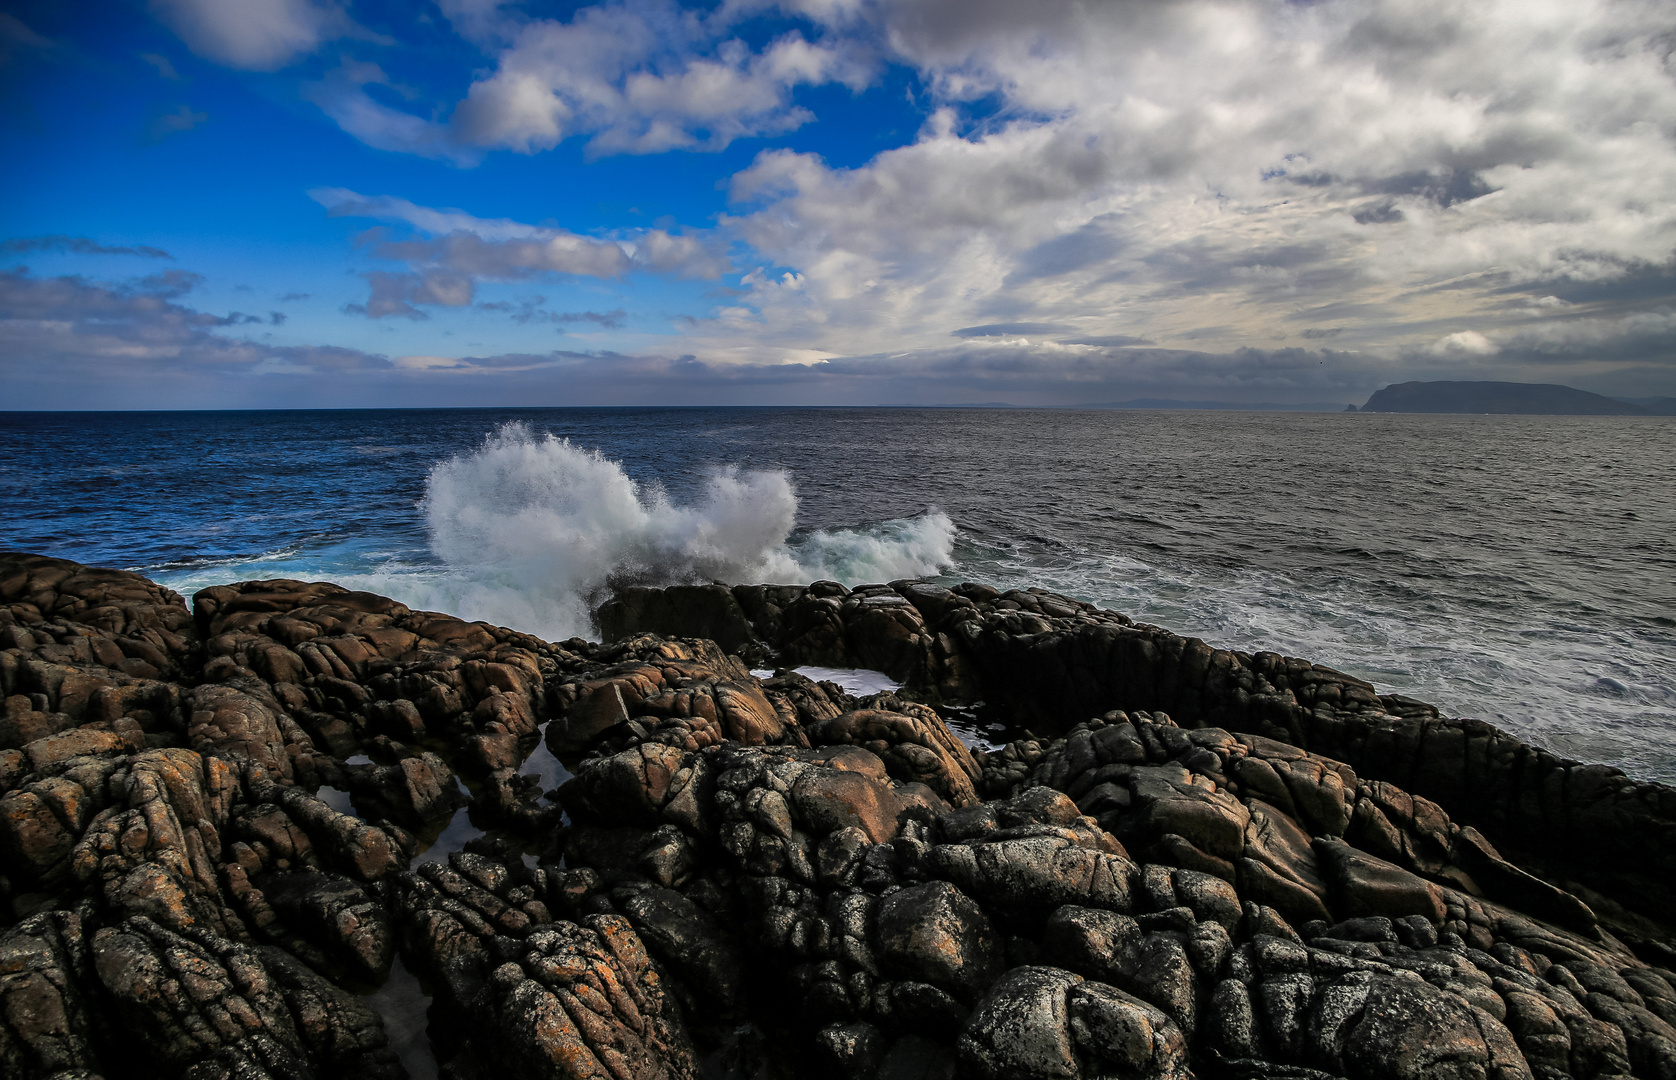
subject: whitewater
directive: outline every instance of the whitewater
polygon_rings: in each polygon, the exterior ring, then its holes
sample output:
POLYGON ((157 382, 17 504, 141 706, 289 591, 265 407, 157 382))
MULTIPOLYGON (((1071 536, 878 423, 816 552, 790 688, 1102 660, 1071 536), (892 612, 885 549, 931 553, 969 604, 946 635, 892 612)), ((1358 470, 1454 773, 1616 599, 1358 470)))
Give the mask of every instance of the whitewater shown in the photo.
POLYGON ((520 629, 554 641, 594 633, 591 612, 617 588, 629 585, 659 586, 712 581, 806 583, 826 579, 854 582, 933 576, 951 565, 955 525, 940 511, 880 523, 871 529, 795 531, 799 501, 790 475, 782 470, 711 469, 690 506, 674 502, 659 483, 637 484, 619 463, 550 434, 534 435, 526 424, 513 422, 487 437, 480 447, 440 462, 429 472, 422 507, 437 565, 391 565, 372 573, 347 575, 341 583, 400 599, 406 604, 520 629))
POLYGON ((589 613, 617 586, 712 581, 858 584, 908 578, 1046 587, 1224 647, 1304 656, 1463 715, 1480 717, 1568 756, 1616 764, 1640 778, 1676 780, 1676 476, 1676 423, 1666 418, 1463 417, 1002 410, 712 408, 0 415, 0 543, 7 547, 140 571, 184 593, 237 579, 285 577, 330 581, 554 639, 595 634, 589 613))

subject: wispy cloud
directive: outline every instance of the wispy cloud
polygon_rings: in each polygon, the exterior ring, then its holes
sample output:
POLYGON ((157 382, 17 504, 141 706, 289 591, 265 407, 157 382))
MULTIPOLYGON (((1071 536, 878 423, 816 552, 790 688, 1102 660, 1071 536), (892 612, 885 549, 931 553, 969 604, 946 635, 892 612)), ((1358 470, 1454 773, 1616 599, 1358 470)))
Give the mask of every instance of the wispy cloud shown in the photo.
POLYGON ((588 237, 561 229, 529 225, 505 219, 480 219, 459 210, 433 209, 391 196, 367 197, 345 189, 312 190, 309 195, 333 216, 365 217, 407 225, 424 235, 398 240, 378 231, 363 238, 375 256, 407 263, 410 273, 372 272, 366 275, 374 293, 368 303, 352 305, 348 310, 375 318, 393 315, 424 318, 420 305, 461 306, 471 303, 477 280, 520 281, 553 274, 611 279, 639 271, 690 278, 713 279, 729 268, 725 258, 708 238, 652 229, 630 231, 613 238, 588 237))
POLYGON ((141 59, 155 68, 161 78, 171 81, 180 81, 181 77, 169 58, 158 53, 148 52, 140 54, 141 59))
POLYGON ((209 117, 206 113, 195 111, 185 104, 179 104, 172 109, 157 116, 148 127, 148 136, 151 141, 155 142, 172 135, 189 131, 207 121, 209 117))
POLYGON ((99 255, 120 255, 170 259, 174 257, 160 248, 145 245, 127 246, 110 246, 101 244, 91 238, 55 234, 11 239, 0 243, 0 252, 8 254, 20 254, 39 251, 99 255))

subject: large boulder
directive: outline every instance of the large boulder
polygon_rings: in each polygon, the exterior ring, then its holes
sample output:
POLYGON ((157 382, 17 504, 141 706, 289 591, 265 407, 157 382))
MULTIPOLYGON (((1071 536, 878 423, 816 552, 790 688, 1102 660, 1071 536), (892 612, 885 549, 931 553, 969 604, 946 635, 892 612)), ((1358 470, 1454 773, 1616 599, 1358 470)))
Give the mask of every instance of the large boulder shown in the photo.
POLYGON ((877 907, 874 932, 875 951, 886 970, 903 978, 928 983, 972 1002, 998 977, 1005 964, 1004 945, 980 906, 954 886, 940 881, 900 889, 882 898, 877 907))
POLYGON ((957 1044, 961 1063, 973 1076, 988 1080, 1078 1080, 1105 1076, 1142 1077, 1152 1080, 1183 1080, 1189 1076, 1186 1039, 1162 1012, 1110 986, 1088 981, 1073 973, 1050 967, 1018 967, 1001 979, 973 1012, 957 1044))
POLYGON ((493 968, 470 1008, 476 1027, 471 1040, 472 1052, 506 1075, 521 1080, 590 1080, 597 1077, 633 1077, 639 1080, 689 1080, 695 1072, 691 1044, 679 1014, 647 952, 625 918, 614 916, 590 916, 584 925, 556 923, 533 932, 519 944, 518 956, 493 968))
POLYGON ((757 639, 751 625, 731 591, 723 585, 678 585, 660 589, 629 586, 621 589, 598 609, 597 616, 604 641, 617 641, 643 632, 667 637, 693 637, 711 640, 731 653, 757 639))

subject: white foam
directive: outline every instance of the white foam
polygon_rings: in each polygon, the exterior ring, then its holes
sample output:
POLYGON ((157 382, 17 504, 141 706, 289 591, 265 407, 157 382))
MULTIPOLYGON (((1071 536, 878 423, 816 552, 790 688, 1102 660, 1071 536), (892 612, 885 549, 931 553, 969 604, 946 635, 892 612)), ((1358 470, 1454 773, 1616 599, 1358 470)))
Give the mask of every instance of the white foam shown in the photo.
POLYGON ((825 578, 851 582, 931 575, 951 564, 955 527, 948 517, 935 509, 918 518, 889 521, 869 530, 820 530, 794 536, 799 497, 785 471, 714 470, 693 505, 675 505, 658 486, 637 484, 615 461, 515 423, 505 425, 474 450, 438 463, 430 472, 423 508, 440 568, 390 565, 378 572, 339 578, 346 584, 393 596, 412 606, 440 610, 557 639, 590 633, 590 611, 615 588, 631 584, 662 585, 704 581, 805 583, 825 578))

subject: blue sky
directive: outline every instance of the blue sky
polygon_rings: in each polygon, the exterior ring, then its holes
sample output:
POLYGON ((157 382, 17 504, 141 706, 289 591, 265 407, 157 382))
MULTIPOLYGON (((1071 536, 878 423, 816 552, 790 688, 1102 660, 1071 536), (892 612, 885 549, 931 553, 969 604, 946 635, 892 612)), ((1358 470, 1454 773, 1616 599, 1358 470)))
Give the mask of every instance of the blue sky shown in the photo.
POLYGON ((1676 78, 1662 3, 1341 3, 1019 4, 988 0, 726 0, 720 4, 342 3, 325 0, 94 2, 9 4, 0 16, 0 114, 9 165, 0 175, 0 374, 9 408, 107 408, 499 404, 1096 402, 1141 397, 1283 402, 1359 401, 1378 386, 1415 377, 1555 381, 1625 396, 1676 394, 1676 78))

